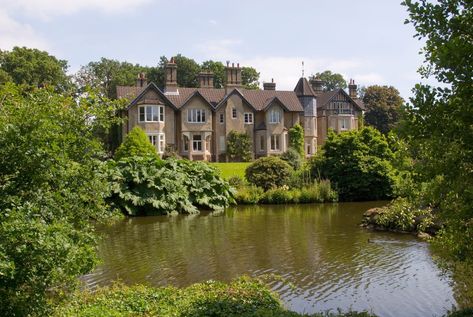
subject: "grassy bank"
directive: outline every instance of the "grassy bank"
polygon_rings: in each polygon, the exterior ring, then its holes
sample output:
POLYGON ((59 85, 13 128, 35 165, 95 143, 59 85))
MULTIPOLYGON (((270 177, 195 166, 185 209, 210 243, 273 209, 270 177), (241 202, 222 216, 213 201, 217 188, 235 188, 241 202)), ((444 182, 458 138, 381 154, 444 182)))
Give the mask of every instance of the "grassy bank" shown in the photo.
POLYGON ((217 168, 220 172, 220 174, 223 178, 228 179, 233 176, 237 176, 243 178, 245 177, 245 171, 247 167, 252 163, 250 162, 234 162, 226 163, 221 162, 217 163, 208 163, 212 166, 217 168))
POLYGON ((143 316, 180 317, 189 316, 196 317, 213 316, 217 317, 238 316, 272 317, 323 316, 337 316, 368 317, 373 315, 366 313, 329 314, 303 315, 287 311, 282 305, 277 295, 271 291, 260 281, 246 277, 242 277, 228 284, 211 281, 192 285, 186 288, 165 287, 157 288, 142 286, 130 286, 118 285, 108 288, 103 288, 93 293, 88 291, 79 293, 65 306, 58 309, 53 316, 80 317, 106 317, 143 316))

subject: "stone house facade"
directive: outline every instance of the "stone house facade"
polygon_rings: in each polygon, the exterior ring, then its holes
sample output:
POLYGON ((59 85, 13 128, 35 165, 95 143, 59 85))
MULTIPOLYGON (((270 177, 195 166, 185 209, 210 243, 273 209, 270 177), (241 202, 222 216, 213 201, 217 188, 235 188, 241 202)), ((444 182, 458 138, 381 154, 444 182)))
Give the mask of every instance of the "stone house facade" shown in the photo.
POLYGON ((172 59, 166 66, 165 86, 162 90, 153 83, 147 83, 143 73, 139 75, 135 86, 117 86, 117 98, 127 98, 131 101, 124 113, 126 121, 122 128, 123 138, 135 126, 141 126, 159 153, 163 154, 167 146, 171 148, 181 156, 192 160, 227 161, 226 150, 226 142, 229 132, 234 131, 247 133, 252 141, 254 158, 283 154, 289 146, 288 130, 298 123, 303 126, 305 138, 305 151, 307 156, 312 156, 325 141, 329 128, 339 132, 358 128, 360 117, 364 109, 363 103, 357 98, 355 81, 350 81, 348 94, 342 89, 326 92, 322 91, 323 82, 317 79, 309 81, 305 78, 300 78, 294 91, 278 91, 274 82, 263 83, 264 90, 247 90, 242 87, 240 66, 227 63, 225 87, 217 89, 213 85, 213 73, 203 72, 199 74, 199 88, 177 87, 177 66, 172 59))

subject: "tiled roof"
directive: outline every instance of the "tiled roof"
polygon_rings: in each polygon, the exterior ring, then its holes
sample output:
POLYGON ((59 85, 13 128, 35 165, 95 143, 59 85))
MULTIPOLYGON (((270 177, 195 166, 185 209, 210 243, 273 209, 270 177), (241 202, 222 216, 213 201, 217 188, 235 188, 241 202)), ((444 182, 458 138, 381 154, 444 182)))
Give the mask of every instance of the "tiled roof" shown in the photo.
POLYGON ((147 86, 142 87, 130 86, 117 86, 117 98, 127 98, 132 100, 133 99, 141 93, 147 86))
POLYGON ((326 106, 326 105, 333 97, 339 93, 339 90, 335 90, 333 91, 323 92, 317 96, 317 106, 318 108, 326 106))
POLYGON ((296 95, 301 97, 304 96, 315 96, 315 94, 309 83, 306 78, 302 77, 301 77, 298 82, 295 88, 294 89, 294 93, 295 91, 296 95))
MULTIPOLYGON (((276 97, 289 111, 295 111, 302 112, 303 110, 301 103, 294 92, 290 91, 262 90, 255 90, 237 89, 247 101, 258 111, 262 110, 267 107, 270 102, 276 97)), ((194 93, 198 91, 206 101, 215 107, 226 97, 225 89, 211 88, 189 88, 179 87, 178 90, 179 94, 167 94, 166 96, 178 109, 182 107, 194 93)), ((132 99, 137 97, 146 87, 133 87, 117 86, 117 97, 120 98, 124 97, 132 99)))

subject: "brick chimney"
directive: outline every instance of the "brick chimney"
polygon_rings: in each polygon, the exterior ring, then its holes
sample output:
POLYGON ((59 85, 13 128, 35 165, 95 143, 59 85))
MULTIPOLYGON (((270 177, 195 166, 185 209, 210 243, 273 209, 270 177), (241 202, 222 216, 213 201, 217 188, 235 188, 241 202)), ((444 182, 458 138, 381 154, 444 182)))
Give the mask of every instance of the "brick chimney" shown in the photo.
POLYGON ((142 87, 147 86, 148 82, 146 78, 146 77, 145 73, 141 72, 143 73, 139 73, 136 80, 136 87, 142 87))
POLYGON ((317 77, 310 79, 310 83, 315 94, 318 95, 322 93, 323 93, 323 86, 324 82, 317 76, 317 77))
POLYGON ((276 90, 276 83, 275 83, 273 78, 272 77, 271 82, 264 82, 263 85, 263 89, 266 90, 276 90))
POLYGON ((207 71, 203 71, 198 74, 199 87, 202 88, 214 88, 214 82, 213 84, 214 79, 214 75, 213 72, 207 71))
POLYGON ((177 75, 177 66, 175 62, 173 56, 170 61, 166 64, 165 69, 165 87, 164 89, 166 94, 178 94, 177 75))
POLYGON ((354 80, 352 79, 351 78, 348 87, 349 91, 349 95, 352 99, 356 99, 358 98, 357 91, 357 85, 356 85, 354 80))
POLYGON ((230 61, 227 61, 226 72, 226 79, 225 84, 226 92, 229 92, 231 89, 236 88, 240 88, 242 83, 241 76, 241 69, 239 65, 239 63, 238 62, 236 68, 233 62, 230 67, 230 61))

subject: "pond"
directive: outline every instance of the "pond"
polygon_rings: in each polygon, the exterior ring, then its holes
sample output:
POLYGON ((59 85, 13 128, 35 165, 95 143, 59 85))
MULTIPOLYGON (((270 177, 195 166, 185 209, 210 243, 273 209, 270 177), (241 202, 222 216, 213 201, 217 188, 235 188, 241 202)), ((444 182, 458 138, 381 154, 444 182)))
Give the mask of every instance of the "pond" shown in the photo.
POLYGON ((382 202, 265 206, 242 206, 234 207, 221 214, 206 213, 190 216, 129 218, 111 226, 97 228, 105 235, 98 248, 103 263, 92 273, 83 277, 88 286, 106 285, 117 279, 129 284, 144 283, 156 286, 168 285, 183 286, 211 279, 227 281, 244 274, 252 276, 270 276, 274 274, 280 277, 271 279, 270 285, 281 297, 288 308, 298 312, 311 313, 337 309, 367 310, 382 316, 440 316, 456 305, 451 278, 442 274, 431 258, 428 244, 410 235, 368 231, 358 226, 364 211, 372 207, 381 206, 382 202))

